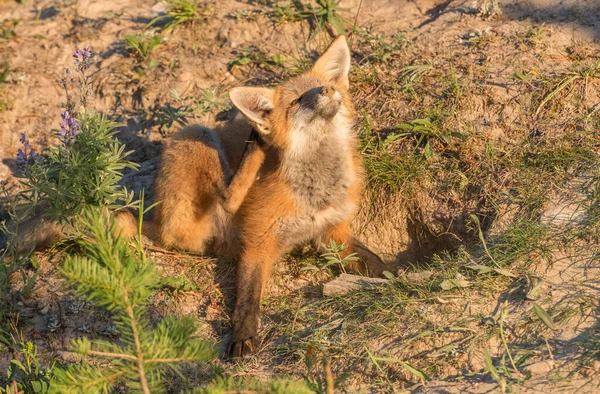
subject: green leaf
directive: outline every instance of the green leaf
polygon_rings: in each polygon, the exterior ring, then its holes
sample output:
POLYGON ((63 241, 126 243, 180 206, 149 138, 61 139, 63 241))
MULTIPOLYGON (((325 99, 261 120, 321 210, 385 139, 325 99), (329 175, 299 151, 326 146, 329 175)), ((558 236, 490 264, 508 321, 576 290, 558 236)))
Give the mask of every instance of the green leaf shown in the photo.
POLYGON ((251 63, 252 60, 248 57, 242 57, 241 59, 237 60, 237 64, 241 65, 245 65, 251 63))
POLYGON ((447 291, 453 289, 457 287, 459 287, 455 280, 453 279, 447 279, 443 281, 442 281, 440 285, 440 286, 442 289, 447 291))
POLYGON ((276 54, 271 57, 271 61, 276 64, 281 66, 282 65, 284 64, 286 58, 284 55, 280 54, 276 54))
POLYGON ((485 364, 485 368, 487 372, 489 372, 493 379, 497 381, 501 380, 500 379, 500 376, 498 372, 498 371, 493 364, 493 362, 488 350, 484 349, 485 364))
POLYGON ((546 326, 552 330, 556 330, 558 329, 550 316, 539 304, 535 303, 533 305, 533 310, 534 312, 546 326))
POLYGON ((382 357, 373 357, 372 356, 373 360, 387 362, 397 363, 409 372, 415 376, 423 380, 429 380, 429 376, 424 372, 406 362, 402 361, 398 359, 382 357))
POLYGON ((10 362, 11 365, 17 368, 26 373, 27 373, 27 371, 25 367, 20 361, 16 359, 12 359, 10 362))
POLYGON ((38 271, 36 271, 32 276, 32 277, 28 279, 23 289, 23 295, 26 297, 30 296, 32 292, 32 290, 38 275, 38 271))
POLYGON ((424 148, 424 153, 427 160, 431 160, 433 156, 433 152, 429 142, 428 140, 424 148))
POLYGON ((409 135, 409 133, 391 133, 393 134, 389 134, 383 142, 381 146, 384 148, 392 142, 402 137, 409 135))
POLYGON ((506 269, 498 268, 494 268, 493 271, 501 275, 513 278, 516 278, 517 276, 508 270, 506 269))
POLYGON ((465 267, 471 269, 478 271, 481 275, 482 274, 488 273, 493 271, 493 268, 488 266, 477 264, 472 264, 474 265, 469 265, 465 267))
POLYGON ((388 271, 384 271, 383 274, 387 279, 392 280, 396 279, 395 275, 392 273, 388 271))

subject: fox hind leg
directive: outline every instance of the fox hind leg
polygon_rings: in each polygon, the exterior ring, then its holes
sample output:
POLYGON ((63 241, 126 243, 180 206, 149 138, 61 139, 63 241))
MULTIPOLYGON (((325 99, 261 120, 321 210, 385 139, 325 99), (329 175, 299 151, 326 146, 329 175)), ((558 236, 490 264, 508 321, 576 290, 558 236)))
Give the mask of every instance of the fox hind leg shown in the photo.
POLYGON ((352 235, 349 221, 345 221, 330 229, 325 238, 325 244, 328 244, 330 240, 334 240, 338 244, 345 244, 346 246, 339 257, 343 258, 355 252, 359 260, 351 260, 347 262, 347 268, 353 271, 356 271, 371 277, 384 277, 383 273, 386 271, 392 272, 393 268, 385 264, 379 256, 373 252, 366 246, 352 235))

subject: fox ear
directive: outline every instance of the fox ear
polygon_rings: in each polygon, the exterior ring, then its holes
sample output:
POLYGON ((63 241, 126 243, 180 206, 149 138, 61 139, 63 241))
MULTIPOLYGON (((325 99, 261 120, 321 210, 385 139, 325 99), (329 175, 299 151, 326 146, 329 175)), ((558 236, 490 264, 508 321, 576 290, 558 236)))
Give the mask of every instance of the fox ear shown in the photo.
POLYGON ((229 91, 229 97, 232 103, 245 117, 251 125, 261 134, 265 135, 270 134, 271 130, 270 123, 268 117, 269 113, 274 107, 274 101, 275 91, 267 88, 249 87, 238 87, 229 91))
POLYGON ((351 58, 350 51, 345 36, 340 35, 333 41, 323 55, 318 59, 313 67, 313 71, 314 71, 323 75, 329 80, 334 83, 343 83, 345 87, 349 87, 348 74, 350 70, 351 58))

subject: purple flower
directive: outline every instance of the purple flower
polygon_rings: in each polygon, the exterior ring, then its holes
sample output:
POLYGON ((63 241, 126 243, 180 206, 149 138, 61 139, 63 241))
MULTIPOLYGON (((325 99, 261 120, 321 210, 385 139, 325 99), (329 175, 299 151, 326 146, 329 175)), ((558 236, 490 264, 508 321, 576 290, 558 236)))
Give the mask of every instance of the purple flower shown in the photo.
POLYGON ((27 156, 25 152, 21 149, 18 149, 16 160, 16 162, 17 166, 21 168, 25 166, 27 163, 27 156))
POLYGON ((67 110, 61 116, 62 120, 61 129, 58 133, 59 139, 66 145, 70 145, 74 140, 76 135, 80 134, 80 126, 74 116, 67 110))
POLYGON ((24 133, 21 133, 19 141, 23 144, 23 148, 18 149, 16 159, 16 163, 19 168, 23 168, 29 164, 37 158, 38 154, 34 148, 32 148, 24 133))
POLYGON ((77 48, 75 53, 73 57, 75 60, 74 64, 80 72, 84 71, 90 67, 93 62, 93 54, 91 46, 89 46, 81 50, 77 48))
POLYGON ((66 68, 66 74, 69 75, 70 75, 70 69, 68 68, 66 68))

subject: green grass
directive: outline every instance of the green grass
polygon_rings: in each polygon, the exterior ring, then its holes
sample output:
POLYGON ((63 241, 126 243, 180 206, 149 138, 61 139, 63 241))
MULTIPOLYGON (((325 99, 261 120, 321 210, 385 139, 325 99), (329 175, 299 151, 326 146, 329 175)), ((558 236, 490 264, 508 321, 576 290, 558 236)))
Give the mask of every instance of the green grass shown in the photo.
POLYGON ((155 35, 149 36, 142 34, 138 34, 136 35, 129 35, 125 36, 125 41, 127 49, 132 53, 139 59, 143 61, 147 61, 151 55, 153 51, 163 46, 163 38, 159 35, 155 35))
POLYGON ((301 0, 292 0, 288 5, 275 5, 271 13, 271 17, 275 19, 277 23, 293 22, 306 20, 310 21, 313 31, 310 38, 316 37, 321 31, 328 31, 331 36, 336 36, 344 33, 351 24, 341 13, 349 10, 339 7, 340 0, 316 0, 306 3, 301 0))
POLYGON ((147 27, 150 27, 161 23, 164 21, 168 22, 161 28, 167 32, 172 30, 179 25, 193 25, 202 21, 202 14, 197 1, 183 0, 167 0, 166 2, 167 14, 159 16, 150 21, 147 27))
POLYGON ((7 19, 0 21, 0 40, 9 40, 15 38, 17 35, 15 29, 20 22, 20 20, 14 19, 7 19))

